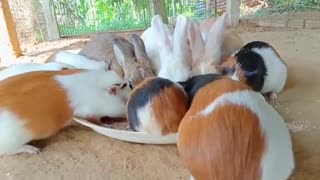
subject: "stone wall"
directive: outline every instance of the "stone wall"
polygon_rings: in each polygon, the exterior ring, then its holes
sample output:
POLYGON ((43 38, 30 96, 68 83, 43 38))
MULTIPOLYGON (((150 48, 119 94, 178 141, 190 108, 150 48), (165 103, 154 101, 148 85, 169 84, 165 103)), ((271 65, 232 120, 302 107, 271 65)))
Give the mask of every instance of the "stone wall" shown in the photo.
POLYGON ((42 13, 41 4, 38 0, 9 0, 10 7, 13 17, 14 22, 16 26, 18 36, 22 47, 24 47, 28 44, 43 40, 40 31, 40 26, 44 36, 46 35, 45 29, 45 21, 42 13))

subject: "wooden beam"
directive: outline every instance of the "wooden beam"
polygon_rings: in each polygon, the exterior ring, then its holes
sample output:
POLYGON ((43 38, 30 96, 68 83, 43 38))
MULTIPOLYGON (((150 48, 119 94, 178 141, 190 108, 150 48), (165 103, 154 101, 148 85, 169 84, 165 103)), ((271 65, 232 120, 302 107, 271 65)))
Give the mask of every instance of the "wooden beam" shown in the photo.
POLYGON ((150 1, 152 16, 157 15, 161 15, 162 17, 163 22, 166 24, 168 24, 168 18, 166 6, 165 0, 150 0, 150 1))
POLYGON ((1 60, 5 60, 9 57, 12 56, 19 57, 23 54, 22 53, 19 41, 16 30, 15 24, 14 24, 11 12, 9 5, 8 0, 0 0, 0 29, 1 33, 0 44, 0 52, 1 60))
POLYGON ((235 26, 239 24, 240 16, 240 0, 227 0, 227 8, 228 18, 228 22, 230 26, 235 26))

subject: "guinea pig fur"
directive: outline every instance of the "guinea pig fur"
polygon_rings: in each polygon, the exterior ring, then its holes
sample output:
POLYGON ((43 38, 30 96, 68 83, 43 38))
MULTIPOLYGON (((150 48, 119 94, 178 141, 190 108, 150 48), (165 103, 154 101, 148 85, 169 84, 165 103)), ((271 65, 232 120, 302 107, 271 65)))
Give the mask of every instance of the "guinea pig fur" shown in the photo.
POLYGON ((246 83, 254 89, 252 90, 258 91, 265 95, 266 93, 272 101, 277 102, 277 95, 284 88, 287 78, 287 66, 275 49, 266 42, 258 41, 255 41, 248 43, 239 50, 234 53, 230 58, 217 68, 220 73, 224 75, 229 75, 235 80, 239 80, 246 83))
POLYGON ((135 131, 147 133, 157 135, 162 135, 173 134, 177 132, 180 122, 188 108, 188 99, 187 95, 183 89, 180 85, 171 81, 170 80, 158 77, 153 77, 145 80, 138 84, 130 95, 127 105, 127 118, 129 122, 131 129, 135 131))
POLYGON ((188 94, 189 102, 192 102, 194 96, 198 91, 199 89, 203 87, 207 84, 211 82, 216 80, 221 79, 222 76, 218 74, 207 74, 203 75, 197 75, 190 78, 186 81, 178 82, 184 89, 187 94, 188 94))
POLYGON ((65 70, 63 71, 41 71, 31 72, 11 77, 0 82, 0 154, 5 154, 10 155, 24 152, 31 153, 39 153, 39 148, 25 144, 33 140, 46 139, 71 123, 74 117, 85 118, 116 117, 125 117, 126 94, 130 91, 123 85, 122 80, 114 71, 96 70, 65 70))
POLYGON ((282 180, 289 178, 294 168, 294 159, 290 134, 284 121, 274 108, 265 101, 261 94, 252 90, 245 84, 231 79, 227 77, 223 77, 206 85, 197 92, 187 112, 181 122, 178 131, 178 141, 177 145, 179 154, 182 161, 192 175, 190 179, 205 180, 282 180))

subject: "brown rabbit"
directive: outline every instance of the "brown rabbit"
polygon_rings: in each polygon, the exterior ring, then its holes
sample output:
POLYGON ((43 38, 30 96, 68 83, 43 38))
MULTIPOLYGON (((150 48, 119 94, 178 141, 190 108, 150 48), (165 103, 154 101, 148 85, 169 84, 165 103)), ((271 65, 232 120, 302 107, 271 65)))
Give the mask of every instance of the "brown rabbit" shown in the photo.
POLYGON ((118 62, 123 69, 124 73, 124 79, 128 81, 129 85, 132 89, 143 80, 146 78, 155 76, 151 69, 150 60, 146 52, 144 43, 142 39, 137 35, 135 34, 131 34, 129 38, 129 41, 133 44, 128 44, 125 40, 121 38, 117 38, 113 40, 113 48, 115 56, 118 62))
POLYGON ((126 48, 131 48, 131 45, 132 46, 130 42, 121 37, 108 32, 106 32, 97 35, 88 41, 79 53, 80 54, 92 59, 94 59, 98 61, 105 61, 109 63, 110 63, 109 69, 114 71, 122 77, 124 76, 124 73, 122 68, 118 62, 115 55, 113 48, 113 42, 116 38, 120 40, 124 43, 121 44, 126 48))

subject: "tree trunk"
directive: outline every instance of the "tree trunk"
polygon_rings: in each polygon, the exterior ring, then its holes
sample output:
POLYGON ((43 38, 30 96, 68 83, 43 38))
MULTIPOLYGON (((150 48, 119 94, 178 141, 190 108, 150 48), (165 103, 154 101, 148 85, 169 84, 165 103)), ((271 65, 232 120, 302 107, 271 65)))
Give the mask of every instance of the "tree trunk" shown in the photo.
POLYGON ((141 20, 141 19, 139 4, 138 5, 139 1, 137 0, 132 0, 132 2, 134 9, 134 13, 137 19, 141 20))
POLYGON ((152 16, 157 15, 161 15, 164 23, 168 24, 168 18, 166 5, 165 0, 150 0, 151 10, 152 16))

